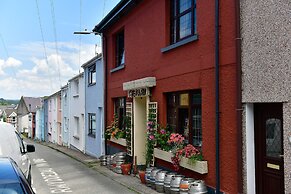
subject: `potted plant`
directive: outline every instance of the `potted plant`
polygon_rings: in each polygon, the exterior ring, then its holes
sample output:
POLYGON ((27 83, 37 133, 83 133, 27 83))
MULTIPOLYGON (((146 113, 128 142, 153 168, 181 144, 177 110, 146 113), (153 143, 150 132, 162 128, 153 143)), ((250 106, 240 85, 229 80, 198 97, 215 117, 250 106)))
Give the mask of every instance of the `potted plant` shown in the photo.
POLYGON ((125 131, 119 128, 119 120, 117 115, 115 113, 114 118, 110 125, 106 127, 105 136, 105 137, 108 141, 110 138, 114 138, 118 139, 121 138, 125 138, 126 133, 125 132, 125 131))
POLYGON ((189 144, 185 146, 184 143, 184 137, 181 135, 177 133, 172 133, 168 142, 173 148, 172 150, 173 156, 171 159, 175 169, 177 171, 179 170, 181 158, 184 157, 189 159, 190 163, 194 164, 196 161, 200 161, 204 159, 203 158, 202 154, 197 148, 190 144, 189 144))
POLYGON ((146 167, 145 165, 139 165, 138 168, 139 177, 141 181, 141 183, 146 184, 145 175, 146 171, 145 173, 146 167))
POLYGON ((132 164, 131 158, 127 155, 126 154, 125 161, 124 163, 119 166, 121 166, 121 170, 123 175, 127 175, 131 174, 132 164))
POLYGON ((130 173, 132 164, 130 163, 123 163, 125 164, 121 164, 121 168, 123 176, 124 175, 129 175, 130 173))

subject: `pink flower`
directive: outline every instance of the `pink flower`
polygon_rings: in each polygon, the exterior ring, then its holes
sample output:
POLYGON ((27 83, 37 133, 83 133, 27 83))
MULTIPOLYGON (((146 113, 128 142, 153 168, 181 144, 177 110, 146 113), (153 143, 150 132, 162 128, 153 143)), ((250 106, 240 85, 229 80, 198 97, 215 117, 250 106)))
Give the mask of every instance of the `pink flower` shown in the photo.
POLYGON ((161 129, 160 132, 162 134, 166 134, 166 131, 163 129, 161 129))
POLYGON ((150 140, 154 140, 155 136, 154 138, 154 135, 150 135, 149 138, 150 140))

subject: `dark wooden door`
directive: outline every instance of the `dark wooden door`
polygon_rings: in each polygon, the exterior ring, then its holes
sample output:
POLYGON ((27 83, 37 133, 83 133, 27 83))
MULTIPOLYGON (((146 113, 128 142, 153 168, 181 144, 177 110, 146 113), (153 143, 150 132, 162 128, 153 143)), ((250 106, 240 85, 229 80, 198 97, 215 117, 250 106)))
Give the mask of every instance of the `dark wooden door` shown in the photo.
POLYGON ((284 173, 283 150, 283 136, 282 103, 263 103, 261 104, 255 104, 254 108, 255 112, 255 142, 256 176, 256 190, 257 194, 284 194, 284 173))

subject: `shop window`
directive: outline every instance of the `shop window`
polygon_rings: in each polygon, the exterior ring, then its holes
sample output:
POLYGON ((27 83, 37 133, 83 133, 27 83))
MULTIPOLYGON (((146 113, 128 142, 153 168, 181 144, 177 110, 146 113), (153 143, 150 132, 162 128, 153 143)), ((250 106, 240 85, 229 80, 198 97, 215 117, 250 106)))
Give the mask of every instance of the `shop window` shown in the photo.
POLYGON ((175 92, 167 94, 167 122, 170 127, 176 132, 182 134, 185 138, 186 143, 194 144, 193 145, 201 148, 202 144, 201 109, 201 90, 196 91, 175 92))
POLYGON ((88 135, 95 138, 96 136, 96 114, 92 113, 89 113, 88 116, 88 135))
POLYGON ((116 34, 116 41, 115 39, 116 43, 116 67, 118 67, 124 65, 125 61, 125 56, 124 39, 124 32, 122 29, 122 31, 116 34))
POLYGON ((116 117, 118 120, 118 128, 124 130, 125 128, 124 123, 125 119, 125 115, 126 111, 125 108, 126 104, 125 106, 126 101, 125 97, 120 97, 122 98, 116 98, 114 101, 114 113, 116 117))
POLYGON ((196 26, 196 13, 195 15, 196 7, 195 0, 171 0, 171 43, 173 44, 192 36, 196 33, 195 24, 196 26))

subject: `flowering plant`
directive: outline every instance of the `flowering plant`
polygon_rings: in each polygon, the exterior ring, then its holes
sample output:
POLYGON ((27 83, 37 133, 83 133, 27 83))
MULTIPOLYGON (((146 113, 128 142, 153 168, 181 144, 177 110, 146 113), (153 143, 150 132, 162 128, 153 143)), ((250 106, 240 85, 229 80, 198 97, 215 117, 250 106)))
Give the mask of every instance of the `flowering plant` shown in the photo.
POLYGON ((165 151, 167 151, 171 150, 171 146, 168 142, 169 139, 171 134, 170 131, 169 127, 165 127, 167 128, 161 128, 157 130, 155 134, 157 146, 158 147, 165 151))
POLYGON ((198 159, 199 161, 203 160, 203 157, 201 152, 196 148, 193 145, 189 144, 184 147, 180 149, 175 152, 173 157, 171 158, 175 169, 177 172, 179 169, 179 164, 181 160, 182 155, 183 156, 187 158, 189 158, 191 163, 195 163, 198 159))
POLYGON ((154 147, 156 143, 156 139, 155 135, 157 130, 157 125, 155 121, 154 115, 150 113, 149 114, 149 121, 147 123, 147 134, 146 151, 146 166, 148 166, 152 163, 153 159, 153 157, 154 147))
POLYGON ((119 138, 124 138, 126 134, 125 131, 119 128, 119 120, 117 115, 114 115, 114 119, 113 120, 109 126, 108 125, 105 132, 106 138, 107 139, 114 138, 118 139, 119 138))
POLYGON ((185 138, 180 134, 176 133, 172 133, 169 138, 168 143, 170 145, 174 148, 172 149, 174 152, 182 148, 183 147, 185 138))

